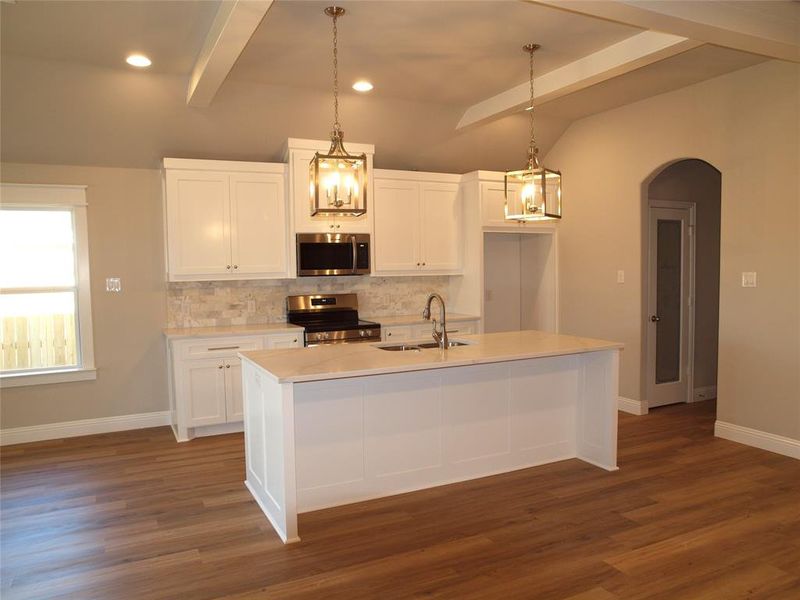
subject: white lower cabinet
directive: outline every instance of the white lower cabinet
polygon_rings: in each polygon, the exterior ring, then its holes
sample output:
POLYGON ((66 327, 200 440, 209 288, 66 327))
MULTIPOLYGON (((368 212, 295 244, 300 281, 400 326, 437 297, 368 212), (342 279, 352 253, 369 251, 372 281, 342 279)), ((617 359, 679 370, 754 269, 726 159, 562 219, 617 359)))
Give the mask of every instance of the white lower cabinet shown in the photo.
MULTIPOLYGON (((382 327, 382 333, 383 341, 390 342, 416 341, 432 339, 432 323, 426 323, 422 324, 416 323, 417 324, 397 325, 382 327)), ((479 320, 468 320, 448 323, 447 327, 448 333, 451 337, 461 335, 467 335, 474 334, 479 332, 479 320)))
POLYGON ((173 429, 179 441, 186 441, 196 436, 230 432, 241 428, 240 424, 243 420, 242 366, 237 353, 250 350, 302 347, 302 329, 297 332, 217 338, 185 338, 169 342, 171 412, 173 429))

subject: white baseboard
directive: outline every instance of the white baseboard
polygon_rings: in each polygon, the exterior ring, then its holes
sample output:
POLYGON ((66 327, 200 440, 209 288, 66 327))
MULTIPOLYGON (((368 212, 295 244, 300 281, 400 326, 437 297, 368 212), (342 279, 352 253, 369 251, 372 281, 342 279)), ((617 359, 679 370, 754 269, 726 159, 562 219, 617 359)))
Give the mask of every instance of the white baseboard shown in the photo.
POLYGON ((8 445, 105 433, 170 425, 170 411, 165 411, 63 422, 32 426, 12 428, 0 430, 0 445, 4 446, 8 445))
POLYGON ((695 402, 713 399, 716 399, 717 395, 717 385, 711 386, 706 386, 694 388, 692 401, 695 402))
POLYGON ((648 414, 648 407, 641 401, 619 396, 618 399, 618 410, 627 413, 637 415, 643 415, 648 414))
POLYGON ((202 437, 234 433, 244 432, 244 424, 241 420, 240 422, 220 424, 194 428, 194 437, 202 437))
POLYGON ((717 420, 715 424, 714 435, 718 437, 780 454, 800 460, 800 440, 790 438, 717 420))

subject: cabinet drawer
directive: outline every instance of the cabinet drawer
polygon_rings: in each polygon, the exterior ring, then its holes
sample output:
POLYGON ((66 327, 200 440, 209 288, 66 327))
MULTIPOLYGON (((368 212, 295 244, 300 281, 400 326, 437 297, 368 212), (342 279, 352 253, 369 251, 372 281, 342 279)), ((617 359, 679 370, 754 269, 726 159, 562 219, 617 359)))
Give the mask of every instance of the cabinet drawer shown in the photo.
POLYGON ((237 352, 252 350, 256 350, 264 348, 264 341, 262 336, 249 336, 251 337, 219 338, 211 338, 192 340, 183 343, 178 353, 179 358, 184 359, 215 358, 231 356, 236 356, 237 352))

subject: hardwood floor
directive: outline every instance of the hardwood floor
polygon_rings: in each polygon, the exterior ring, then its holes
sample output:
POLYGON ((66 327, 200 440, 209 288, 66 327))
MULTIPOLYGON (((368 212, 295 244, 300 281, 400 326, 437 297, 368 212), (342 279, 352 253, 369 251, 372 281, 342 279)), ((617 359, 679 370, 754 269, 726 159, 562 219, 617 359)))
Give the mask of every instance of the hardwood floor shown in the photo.
POLYGON ((661 408, 644 417, 620 415, 620 471, 612 473, 572 460, 460 484, 301 515, 301 543, 283 546, 243 486, 243 448, 240 434, 176 443, 167 427, 2 448, 1 598, 152 599, 348 598, 567 599, 573 600, 719 598, 800 599, 800 461, 712 437, 715 405, 708 402, 661 408))

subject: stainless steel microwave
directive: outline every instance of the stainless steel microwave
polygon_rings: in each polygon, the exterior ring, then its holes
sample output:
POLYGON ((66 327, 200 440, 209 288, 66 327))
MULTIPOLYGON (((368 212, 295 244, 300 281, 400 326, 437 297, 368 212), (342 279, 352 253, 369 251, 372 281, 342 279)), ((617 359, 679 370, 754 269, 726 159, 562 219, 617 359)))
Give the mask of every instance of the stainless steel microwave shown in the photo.
POLYGON ((297 248, 297 276, 333 276, 362 275, 370 273, 370 234, 323 233, 318 234, 297 234, 296 238, 297 248))

